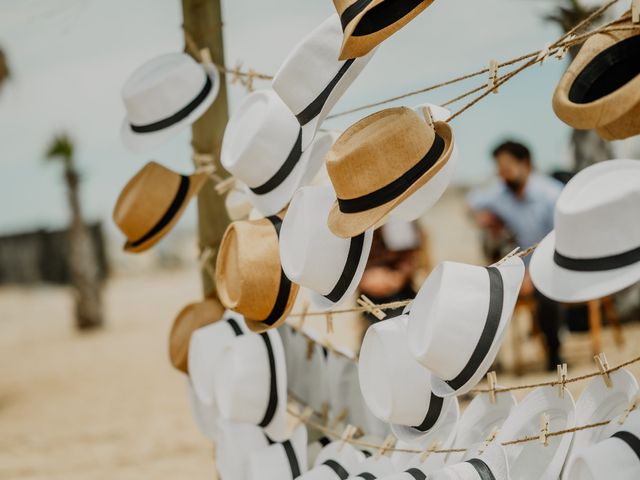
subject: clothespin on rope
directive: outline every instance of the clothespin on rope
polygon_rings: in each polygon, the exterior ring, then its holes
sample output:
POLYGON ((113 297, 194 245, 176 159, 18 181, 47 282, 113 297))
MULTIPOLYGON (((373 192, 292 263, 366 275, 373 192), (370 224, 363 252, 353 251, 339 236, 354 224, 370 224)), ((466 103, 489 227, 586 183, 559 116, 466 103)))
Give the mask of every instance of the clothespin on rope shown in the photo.
POLYGON ((623 413, 620 417, 618 421, 619 426, 620 425, 624 424, 624 423, 630 414, 632 412, 637 409, 637 408, 640 404, 640 394, 636 394, 632 399, 623 413))
POLYGON ((478 455, 481 455, 488 447, 493 441, 496 437, 499 430, 497 426, 494 426, 488 436, 487 436, 478 450, 478 455))
POLYGON ((496 88, 497 83, 498 79, 498 64, 496 60, 491 60, 489 66, 489 78, 487 86, 488 90, 492 90, 493 88, 493 93, 496 94, 498 93, 498 88, 496 88))
POLYGON ((541 427, 540 431, 539 440, 544 446, 548 446, 549 442, 548 438, 549 432, 549 428, 550 418, 548 414, 544 413, 541 415, 540 422, 541 427))
POLYGON ((197 152, 192 152, 192 159, 197 169, 198 168, 202 168, 210 166, 214 166, 214 158, 212 154, 203 153, 197 152))
POLYGON ((216 182, 215 189, 219 195, 223 195, 235 188, 235 177, 229 177, 223 180, 216 182))
POLYGON ((209 48, 203 48, 199 50, 201 63, 204 63, 213 64, 212 58, 211 55, 209 48))
POLYGON ((229 177, 224 179, 216 173, 216 168, 212 154, 193 153, 192 158, 196 167, 196 173, 206 173, 215 183, 215 190, 219 195, 223 195, 235 188, 236 182, 234 177, 229 177))
POLYGON ((419 458, 421 463, 425 462, 430 455, 436 450, 439 448, 440 444, 441 443, 437 440, 436 440, 432 442, 430 446, 421 453, 419 458))
POLYGON ((300 319, 298 324, 298 328, 301 332, 304 325, 307 314, 310 306, 310 302, 307 300, 305 300, 302 307, 302 311, 300 315, 300 319))
POLYGON ((555 55, 557 59, 563 59, 568 51, 570 47, 568 45, 577 37, 573 34, 572 34, 567 37, 563 43, 564 43, 564 45, 559 47, 556 51, 555 55))
POLYGON ((299 415, 294 425, 294 428, 303 423, 307 424, 311 418, 314 412, 313 408, 307 405, 299 415))
POLYGON ((230 82, 231 84, 235 84, 239 82, 243 83, 242 82, 242 79, 240 74, 242 67, 243 62, 241 61, 237 61, 235 68, 231 71, 232 75, 230 82))
POLYGON ((544 48, 541 50, 536 58, 536 62, 540 62, 540 65, 543 65, 544 62, 552 53, 552 49, 555 54, 556 50, 551 48, 552 44, 553 43, 549 42, 547 43, 546 43, 544 48))
POLYGON ((593 357, 594 358, 602 376, 606 386, 611 389, 613 385, 609 373, 609 366, 606 357, 605 353, 601 353, 593 357))
POLYGON ((326 323, 326 330, 327 334, 331 334, 334 333, 333 316, 331 311, 327 311, 325 315, 326 323))
POLYGON ((632 23, 636 24, 640 23, 640 0, 632 0, 631 11, 632 9, 632 23))
POLYGON ((321 410, 320 415, 322 423, 324 426, 328 426, 329 418, 329 404, 327 401, 323 401, 321 405, 321 410))
POLYGON ((379 320, 384 320, 386 317, 386 313, 379 308, 365 295, 361 294, 360 298, 357 299, 357 304, 366 309, 366 311, 370 313, 375 316, 379 320))
POLYGON ((246 75, 246 79, 244 85, 248 92, 253 92, 254 90, 254 85, 253 85, 256 74, 256 73, 253 69, 249 69, 246 75))
POLYGON ((489 397, 491 404, 495 404, 497 399, 496 398, 497 375, 495 371, 491 371, 487 373, 488 390, 489 397))
POLYGON ((349 412, 348 408, 344 407, 333 420, 329 426, 332 430, 337 428, 338 425, 344 421, 347 417, 349 412))
POLYGON ((215 269, 211 262, 214 255, 213 249, 208 246, 204 246, 206 247, 202 248, 199 257, 200 267, 202 271, 206 271, 209 275, 211 279, 215 278, 215 269))
POLYGON ((425 119, 425 120, 430 127, 434 127, 434 123, 432 111, 430 106, 422 106, 421 110, 425 119))
POLYGON ((567 378, 567 364, 563 363, 562 365, 557 365, 558 385, 558 389, 560 399, 564 398, 565 386, 567 378))
POLYGON ((346 443, 350 442, 353 438, 357 432, 357 427, 354 426, 349 424, 345 428, 340 438, 340 443, 337 448, 339 452, 340 451, 344 445, 346 443))
POLYGON ((376 453, 375 458, 378 459, 382 457, 385 453, 385 452, 394 447, 396 440, 395 436, 391 434, 389 434, 385 439, 376 453))

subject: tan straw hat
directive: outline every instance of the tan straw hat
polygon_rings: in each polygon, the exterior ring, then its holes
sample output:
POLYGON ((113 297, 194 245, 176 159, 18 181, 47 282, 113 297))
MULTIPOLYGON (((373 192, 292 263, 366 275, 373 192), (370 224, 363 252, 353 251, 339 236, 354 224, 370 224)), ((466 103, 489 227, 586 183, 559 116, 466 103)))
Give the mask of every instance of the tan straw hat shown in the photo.
POLYGON ((223 304, 228 308, 242 314, 245 318, 248 328, 255 332, 261 332, 277 327, 284 322, 295 301, 299 287, 288 279, 282 270, 279 251, 279 232, 282 221, 278 215, 255 220, 234 222, 227 228, 222 239, 216 265, 216 273, 215 277, 218 294, 223 304))
POLYGON ((340 18, 344 35, 343 42, 339 59, 343 60, 362 56, 366 54, 408 23, 431 4, 434 0, 334 0, 334 4, 340 18))
POLYGON ((215 322, 221 319, 224 313, 224 309, 220 303, 215 299, 210 298, 196 303, 189 304, 181 310, 175 319, 170 332, 169 341, 169 354, 172 365, 177 369, 188 374, 188 353, 191 336, 193 332, 199 328, 215 322))
POLYGON ((430 180, 449 161, 453 148, 453 132, 446 122, 435 122, 432 126, 412 109, 404 107, 386 109, 364 118, 347 129, 334 144, 327 156, 327 170, 338 198, 328 216, 328 224, 333 233, 341 237, 353 237, 374 226, 404 200, 430 180))
POLYGON ((114 221, 127 238, 123 249, 130 252, 141 252, 150 248, 166 235, 181 216, 191 197, 196 195, 207 179, 207 174, 199 173, 189 176, 181 175, 155 162, 149 162, 128 182, 118 197, 113 213, 114 221))
MULTIPOLYGON (((630 30, 618 30, 594 35, 586 41, 557 86, 553 100, 553 108, 559 118, 574 128, 583 129, 595 129, 604 140, 615 140, 627 138, 640 133, 640 62, 638 58, 640 50, 640 28, 630 30)), ((632 26, 630 12, 627 12, 616 26, 632 26)))

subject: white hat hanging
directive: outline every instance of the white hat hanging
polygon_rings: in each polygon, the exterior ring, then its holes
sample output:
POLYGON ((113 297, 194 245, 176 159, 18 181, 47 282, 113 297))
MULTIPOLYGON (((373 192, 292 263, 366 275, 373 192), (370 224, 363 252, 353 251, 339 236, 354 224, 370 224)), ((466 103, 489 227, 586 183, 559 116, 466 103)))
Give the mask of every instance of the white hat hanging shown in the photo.
POLYGON ((225 347, 231 343, 233 339, 247 331, 243 317, 239 314, 230 310, 226 310, 221 320, 195 330, 191 335, 188 353, 189 376, 195 392, 203 403, 210 405, 215 401, 214 393, 215 387, 214 383, 215 373, 219 358, 225 347))
POLYGON ((325 446, 319 453, 317 457, 313 468, 299 478, 302 480, 343 480, 349 477, 350 474, 355 472, 365 459, 365 454, 351 445, 340 440, 337 440, 325 446))
POLYGON ((165 142, 193 123, 206 112, 217 96, 220 84, 219 74, 215 65, 208 63, 199 64, 190 56, 184 53, 170 53, 155 57, 137 68, 126 81, 122 90, 122 96, 127 114, 121 127, 121 137, 125 147, 134 152, 147 151, 165 142))
POLYGON ((333 14, 307 35, 289 54, 274 77, 273 88, 280 96, 294 115, 302 130, 302 147, 309 145, 324 119, 371 59, 375 50, 360 58, 343 61, 338 60, 343 36, 340 21, 337 14, 333 14))
POLYGON ((229 218, 233 221, 244 219, 248 217, 253 207, 246 192, 247 188, 246 185, 237 182, 236 187, 230 190, 225 197, 225 207, 229 218))
POLYGON ((247 333, 236 338, 226 347, 219 359, 214 376, 216 401, 222 417, 233 421, 253 424, 262 427, 270 438, 276 441, 284 440, 286 433, 286 422, 287 388, 286 367, 283 347, 278 331, 272 329, 260 334, 247 333))
POLYGON ((204 404, 199 398, 192 386, 190 379, 186 376, 186 388, 193 419, 198 429, 204 436, 213 441, 216 441, 218 437, 218 433, 219 413, 215 404, 211 405, 204 404))
POLYGON ((296 479, 307 471, 307 431, 305 425, 301 424, 294 429, 289 439, 282 442, 275 443, 266 448, 254 452, 249 455, 248 466, 248 473, 245 478, 248 480, 281 480, 296 479))
POLYGON ((484 377, 496 356, 514 309, 524 275, 524 264, 519 256, 511 256, 497 266, 482 267, 447 261, 439 264, 431 273, 420 289, 411 306, 408 329, 409 349, 418 361, 432 372, 431 385, 435 394, 441 396, 458 395, 468 392, 484 377))
POLYGON ((220 478, 225 479, 243 479, 247 478, 248 470, 248 463, 251 454, 262 450, 274 444, 274 441, 265 434, 264 430, 257 426, 245 423, 239 423, 226 420, 220 418, 219 425, 219 431, 216 443, 216 465, 220 478))
POLYGON ((460 463, 446 467, 430 475, 428 480, 508 480, 511 478, 505 449, 502 445, 494 444, 487 448, 483 454, 460 463))
MULTIPOLYGON (((411 454, 404 452, 403 454, 407 460, 403 462, 398 461, 398 459, 393 459, 396 466, 395 473, 383 477, 379 480, 414 480, 416 477, 421 478, 428 478, 426 476, 445 467, 444 459, 446 455, 438 453, 430 453, 425 457, 424 452, 411 454)), ((397 448, 405 448, 405 443, 398 443, 397 448)))
POLYGON ((640 202, 640 160, 612 160, 593 165, 579 172, 564 188, 556 204, 553 231, 541 241, 533 255, 530 264, 531 278, 537 289, 547 297, 564 302, 580 302, 602 297, 618 291, 640 280, 640 223, 638 219, 638 206, 640 202))
POLYGON ((380 478, 391 474, 394 470, 394 466, 389 457, 385 455, 380 456, 376 455, 372 455, 364 460, 355 470, 355 473, 348 477, 349 480, 368 480, 380 478))
POLYGON ((451 402, 452 398, 444 399, 433 394, 431 390, 431 374, 414 360, 408 351, 407 327, 408 315, 401 315, 370 326, 365 335, 361 348, 358 367, 360 385, 365 401, 373 413, 380 419, 391 423, 395 434, 404 439, 417 439, 425 435, 432 429, 437 428, 451 402))
POLYGON ((305 178, 312 178, 321 166, 325 155, 330 146, 324 139, 319 139, 316 149, 313 144, 303 151, 301 129, 293 115, 275 92, 271 90, 258 90, 246 96, 232 116, 226 128, 221 148, 221 162, 225 169, 248 186, 247 195, 255 207, 264 215, 274 215, 285 207, 298 187, 305 178))
POLYGON ((295 193, 284 219, 280 233, 280 256, 284 272, 291 281, 311 290, 310 299, 315 306, 323 310, 331 308, 352 296, 359 283, 365 268, 371 247, 373 230, 370 229, 352 238, 337 237, 328 228, 326 218, 336 198, 333 189, 329 186, 308 186, 300 189, 295 193))
POLYGON ((291 361, 298 361, 298 373, 294 384, 289 382, 289 391, 294 394, 296 398, 305 404, 311 406, 315 412, 322 412, 325 407, 327 400, 328 389, 327 384, 327 359, 328 351, 320 342, 320 336, 314 331, 310 329, 306 332, 307 338, 300 334, 300 343, 302 348, 298 350, 298 358, 291 361))
POLYGON ((623 425, 617 425, 618 429, 612 436, 577 452, 573 462, 569 465, 567 478, 571 480, 597 480, 604 479, 627 480, 637 480, 640 476, 640 411, 634 411, 628 416, 623 425))
MULTIPOLYGON (((575 404, 570 392, 564 388, 562 397, 559 393, 557 386, 538 387, 529 393, 513 410, 496 437, 495 444, 530 436, 545 438, 541 436, 543 415, 547 415, 549 432, 575 428, 575 404)), ((572 434, 568 433, 560 436, 546 437, 546 445, 539 441, 526 442, 521 444, 509 445, 506 451, 508 459, 510 474, 512 478, 522 480, 557 480, 559 476, 572 440, 572 434)))
MULTIPOLYGON (((457 143, 454 143, 452 153, 446 162, 438 172, 434 175, 430 181, 421 187, 407 198, 399 205, 393 211, 390 216, 399 218, 408 221, 412 221, 417 219, 433 206, 440 198, 448 187, 455 172, 457 166, 459 154, 457 143)), ((421 115, 430 115, 432 121, 445 121, 450 117, 451 113, 448 109, 431 103, 424 103, 413 108, 421 115)))

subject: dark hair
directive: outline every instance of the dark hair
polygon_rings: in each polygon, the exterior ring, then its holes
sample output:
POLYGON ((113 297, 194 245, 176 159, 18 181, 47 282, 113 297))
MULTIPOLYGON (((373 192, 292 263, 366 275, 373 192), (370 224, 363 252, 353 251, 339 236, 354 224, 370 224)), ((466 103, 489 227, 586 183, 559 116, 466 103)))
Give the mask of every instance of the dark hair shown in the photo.
POLYGON ((508 140, 502 143, 493 149, 493 157, 496 158, 499 154, 503 153, 507 153, 511 155, 519 161, 528 165, 531 166, 531 155, 529 149, 525 145, 518 142, 508 140))

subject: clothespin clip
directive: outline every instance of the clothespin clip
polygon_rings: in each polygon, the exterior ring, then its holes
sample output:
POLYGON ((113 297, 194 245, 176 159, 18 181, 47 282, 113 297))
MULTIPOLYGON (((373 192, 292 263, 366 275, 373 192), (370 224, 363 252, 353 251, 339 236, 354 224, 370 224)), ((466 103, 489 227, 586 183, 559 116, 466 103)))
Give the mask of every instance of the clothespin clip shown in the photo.
POLYGON ((385 453, 387 451, 392 448, 395 444, 396 442, 396 438, 391 434, 389 434, 385 439, 376 453, 376 454, 375 458, 378 459, 382 457, 385 453))
POLYGON ((636 394, 632 399, 631 401, 621 416, 618 421, 618 424, 623 425, 630 413, 634 411, 640 404, 640 394, 636 394))
POLYGON ((215 269, 211 262, 211 260, 214 254, 212 248, 208 246, 204 246, 206 247, 202 248, 199 257, 200 267, 202 271, 206 271, 212 279, 215 277, 215 269))
POLYGON ((215 172, 214 159, 213 154, 208 154, 204 153, 194 152, 192 155, 192 160, 197 169, 213 168, 215 172))
POLYGON ((235 187, 235 177, 228 177, 228 178, 218 181, 215 186, 215 190, 219 195, 223 195, 231 190, 235 187))
POLYGON ((426 122, 430 127, 434 127, 434 123, 432 111, 430 106, 423 106, 421 109, 426 122))
POLYGON ((256 73, 253 69, 249 69, 246 75, 246 79, 244 85, 248 92, 253 92, 254 88, 253 84, 255 77, 256 73))
POLYGON ((497 379, 497 375, 495 371, 491 371, 487 373, 488 390, 489 397, 491 404, 496 404, 496 391, 497 379))
POLYGON ((302 311, 300 315, 300 319, 299 321, 298 328, 301 332, 304 325, 305 320, 309 309, 310 304, 308 300, 305 300, 303 304, 302 311))
POLYGON ((565 386, 567 378, 567 364, 563 363, 562 365, 557 365, 558 385, 559 398, 564 398, 565 386))
POLYGON ((357 304, 366 309, 366 311, 370 313, 375 316, 379 320, 384 320, 386 317, 386 313, 379 308, 365 295, 361 294, 360 298, 357 299, 357 304))
POLYGON ((495 267, 497 267, 501 265, 505 262, 510 258, 516 255, 520 249, 520 247, 518 246, 506 255, 501 259, 490 266, 495 267))
POLYGON ((425 462, 430 455, 436 450, 438 449, 440 445, 440 441, 438 440, 434 440, 428 448, 426 449, 421 453, 419 458, 421 463, 425 462))
POLYGON ((213 63, 211 55, 209 48, 203 48, 199 50, 201 63, 206 63, 213 64, 213 63))
POLYGON ((498 78, 498 64, 496 60, 491 60, 489 66, 489 78, 487 86, 489 91, 493 89, 493 93, 496 94, 498 93, 498 88, 495 88, 497 84, 498 78))
POLYGON ((548 440, 550 419, 549 415, 545 413, 541 415, 540 423, 541 427, 540 431, 539 440, 544 446, 548 446, 549 442, 548 440))
POLYGON ((306 424, 308 423, 314 412, 313 408, 309 406, 305 406, 305 407, 302 412, 298 417, 296 422, 295 423, 294 428, 303 423, 306 424))
POLYGON ((307 361, 310 361, 313 357, 315 349, 315 341, 310 338, 307 338, 307 346, 306 357, 307 361))
POLYGON ((334 332, 333 317, 331 312, 327 311, 325 315, 326 323, 326 328, 327 334, 331 334, 334 332))
POLYGON ((341 450, 345 443, 349 443, 353 438, 357 432, 357 427, 354 426, 349 424, 350 425, 347 425, 340 438, 340 443, 337 448, 339 452, 341 450))
POLYGON ((345 407, 338 414, 333 420, 331 423, 329 427, 332 429, 334 429, 347 418, 349 410, 345 407))
POLYGON ((574 34, 570 34, 564 41, 564 45, 559 47, 556 51, 555 55, 557 59, 563 59, 568 51, 570 47, 567 45, 572 42, 576 37, 574 34))
POLYGON ((640 0, 632 0, 631 11, 632 9, 632 23, 636 24, 640 22, 640 0))
POLYGON ((546 43, 544 48, 541 50, 536 58, 536 61, 540 62, 541 66, 547 58, 551 55, 551 48, 552 42, 547 42, 549 43, 546 43))
POLYGON ((601 353, 593 357, 594 358, 602 376, 606 386, 609 388, 612 388, 612 382, 609 373, 609 366, 606 357, 605 353, 601 353))
POLYGON ((499 430, 498 429, 495 425, 489 434, 483 442, 481 446, 478 450, 478 455, 482 454, 496 437, 499 430))
POLYGON ((231 84, 235 84, 240 81, 242 84, 242 79, 240 74, 242 67, 242 61, 237 61, 235 68, 231 71, 232 75, 231 80, 230 79, 231 84))

